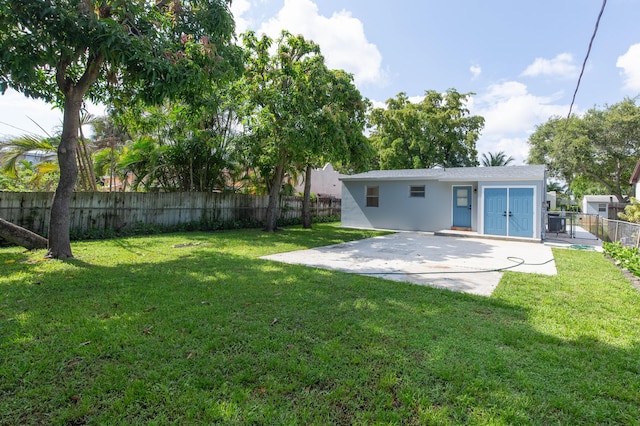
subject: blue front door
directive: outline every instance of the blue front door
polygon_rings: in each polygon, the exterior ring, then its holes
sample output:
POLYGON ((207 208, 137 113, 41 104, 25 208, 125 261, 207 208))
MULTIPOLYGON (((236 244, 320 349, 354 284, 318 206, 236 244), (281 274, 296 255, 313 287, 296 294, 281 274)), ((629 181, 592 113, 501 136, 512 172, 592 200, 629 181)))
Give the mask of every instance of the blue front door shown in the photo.
POLYGON ((484 194, 484 234, 524 237, 533 238, 534 199, 533 188, 486 188, 484 194))
POLYGON ((472 202, 472 186, 457 186, 453 188, 453 227, 466 228, 471 228, 472 202))
POLYGON ((507 214, 507 188, 486 188, 484 195, 484 233, 494 235, 507 235, 507 222, 506 218, 507 214))

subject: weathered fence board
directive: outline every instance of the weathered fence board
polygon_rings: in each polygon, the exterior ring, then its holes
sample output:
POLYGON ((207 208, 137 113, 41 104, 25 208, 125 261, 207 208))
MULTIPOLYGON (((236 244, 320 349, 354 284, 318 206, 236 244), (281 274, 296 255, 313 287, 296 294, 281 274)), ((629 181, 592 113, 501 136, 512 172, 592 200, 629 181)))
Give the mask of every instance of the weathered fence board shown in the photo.
MULTIPOLYGON (((129 228, 140 224, 166 226, 198 222, 264 221, 269 197, 252 195, 187 192, 163 193, 109 192, 78 192, 73 195, 70 205, 70 227, 72 231, 83 232, 91 229, 100 230, 117 230, 129 228)), ((51 203, 54 193, 36 193, 0 192, 0 217, 41 235, 47 234, 51 203)), ((312 202, 312 214, 319 216, 340 216, 341 203, 339 199, 326 199, 322 198, 312 202)), ((302 214, 302 197, 282 197, 280 217, 284 219, 300 218, 302 214)))

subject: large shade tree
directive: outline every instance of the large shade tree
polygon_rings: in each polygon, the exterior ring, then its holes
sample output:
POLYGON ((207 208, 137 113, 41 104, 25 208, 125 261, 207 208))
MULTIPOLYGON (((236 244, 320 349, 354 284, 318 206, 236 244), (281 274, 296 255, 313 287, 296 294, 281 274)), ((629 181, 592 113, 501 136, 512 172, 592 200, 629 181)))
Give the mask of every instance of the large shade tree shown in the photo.
POLYGON ((603 188, 599 191, 614 195, 620 202, 628 197, 631 188, 629 182, 631 174, 640 155, 640 109, 632 99, 626 99, 603 109, 592 108, 581 117, 575 116, 568 118, 553 117, 538 127, 529 139, 530 151, 528 162, 532 164, 546 164, 551 175, 565 181, 573 190, 579 183, 579 187, 603 188))
POLYGON ((370 102, 364 98, 354 84, 352 75, 342 70, 330 70, 320 67, 319 74, 308 76, 314 79, 317 90, 309 101, 311 105, 315 105, 315 111, 311 111, 306 147, 300 157, 302 161, 301 166, 304 170, 304 178, 303 207, 302 211, 303 227, 311 228, 311 220, 310 201, 312 168, 331 162, 337 164, 345 164, 357 168, 362 165, 368 163, 373 154, 369 141, 363 134, 366 124, 366 114, 370 102))
POLYGON ((265 230, 274 232, 279 211, 279 199, 285 173, 308 169, 324 155, 331 158, 358 137, 358 131, 362 132, 362 112, 366 105, 348 75, 331 71, 326 66, 318 45, 300 36, 294 36, 285 31, 275 40, 267 36, 258 37, 252 32, 246 33, 243 38, 246 55, 245 75, 239 84, 244 94, 241 112, 245 134, 242 147, 245 153, 245 161, 252 165, 266 183, 269 194, 265 230))
POLYGON ((63 109, 63 128, 58 150, 60 177, 52 205, 49 229, 49 257, 64 259, 72 256, 69 234, 69 205, 78 172, 75 158, 79 131, 79 113, 85 100, 105 101, 110 98, 122 102, 131 96, 158 103, 167 96, 177 97, 188 92, 197 93, 199 86, 226 73, 228 50, 234 27, 227 0, 72 0, 64 1, 20 0, 0 0, 0 93, 10 87, 28 96, 56 103, 63 109))
POLYGON ((462 94, 453 89, 448 89, 445 94, 434 91, 426 91, 423 99, 416 103, 412 102, 404 92, 386 101, 386 108, 377 108, 372 110, 370 116, 370 124, 372 128, 370 139, 378 151, 380 169, 403 169, 428 168, 436 166, 453 167, 473 166, 478 165, 476 143, 484 126, 484 117, 470 115, 466 105, 471 94, 462 94))

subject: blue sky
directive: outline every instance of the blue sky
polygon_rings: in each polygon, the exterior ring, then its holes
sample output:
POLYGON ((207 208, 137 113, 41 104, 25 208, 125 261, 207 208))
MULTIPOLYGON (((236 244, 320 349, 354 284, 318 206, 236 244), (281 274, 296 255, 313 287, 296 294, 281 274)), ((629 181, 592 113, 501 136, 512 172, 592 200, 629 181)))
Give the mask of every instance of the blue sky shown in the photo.
MULTIPOLYGON (((598 0, 539 0, 526 2, 509 0, 407 0, 394 2, 375 0, 233 0, 232 7, 239 33, 249 29, 276 37, 283 28, 319 43, 329 67, 344 69, 352 73, 361 92, 378 106, 401 91, 417 99, 427 90, 443 91, 449 88, 475 93, 469 105, 471 113, 485 116, 485 127, 477 146, 479 153, 503 151, 522 164, 528 153, 526 141, 535 127, 554 115, 566 116, 602 1, 598 0)), ((640 95, 640 29, 636 21, 640 15, 640 0, 608 0, 577 96, 574 111, 579 114, 595 106, 601 107, 640 95)), ((42 134, 26 117, 31 117, 48 131, 59 122, 59 116, 42 103, 28 102, 13 92, 0 97, 0 136, 22 133, 6 124, 42 134)))

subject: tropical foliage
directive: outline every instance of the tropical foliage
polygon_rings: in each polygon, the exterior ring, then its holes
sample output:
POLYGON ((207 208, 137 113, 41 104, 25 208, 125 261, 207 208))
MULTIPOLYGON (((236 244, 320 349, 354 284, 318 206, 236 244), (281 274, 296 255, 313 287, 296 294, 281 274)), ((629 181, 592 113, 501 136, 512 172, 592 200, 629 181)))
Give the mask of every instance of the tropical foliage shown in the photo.
POLYGON ((72 257, 69 235, 68 209, 78 172, 76 156, 80 123, 78 118, 85 99, 102 100, 113 99, 115 104, 135 97, 155 104, 168 97, 178 98, 199 93, 202 85, 212 80, 224 79, 232 65, 234 48, 230 41, 235 26, 226 0, 193 0, 156 2, 76 0, 61 2, 45 2, 38 0, 9 1, 1 0, 0 8, 0 92, 13 88, 29 96, 57 103, 64 111, 63 128, 58 151, 60 178, 53 201, 49 229, 49 257, 63 258, 72 257))
POLYGON ((358 151, 363 143, 364 120, 367 104, 353 84, 351 76, 343 72, 328 69, 321 54, 319 45, 300 36, 294 36, 285 31, 275 40, 265 35, 258 37, 252 32, 244 33, 243 40, 245 51, 245 74, 238 84, 242 102, 239 108, 243 121, 244 132, 240 148, 245 162, 266 182, 269 200, 266 216, 266 230, 275 231, 279 196, 286 175, 306 170, 324 160, 347 159, 352 158, 351 153, 358 151))
POLYGON ((502 166, 506 166, 510 164, 515 161, 512 156, 508 156, 502 151, 495 153, 483 153, 481 159, 481 165, 485 167, 502 166))
POLYGON ((631 272, 634 276, 640 277, 640 255, 637 248, 633 247, 623 247, 620 242, 603 242, 602 246, 604 253, 613 259, 616 265, 631 272))
POLYGON ((630 202, 632 203, 624 207, 624 212, 618 213, 618 217, 623 220, 634 223, 640 223, 640 201, 634 197, 630 197, 630 202))
POLYGON ((470 116, 466 104, 472 93, 462 94, 450 88, 445 94, 434 91, 426 91, 423 100, 414 104, 404 92, 386 101, 386 108, 376 108, 371 111, 370 122, 372 127, 370 140, 378 152, 380 169, 401 169, 428 168, 436 166, 449 167, 477 165, 476 143, 485 121, 481 116, 470 116))
POLYGON ((591 108, 583 117, 573 116, 568 119, 556 117, 537 127, 529 139, 530 151, 528 163, 533 164, 546 164, 551 175, 567 182, 577 198, 581 188, 589 188, 590 193, 614 194, 620 202, 628 196, 631 188, 629 182, 631 174, 640 155, 640 109, 632 99, 626 99, 621 102, 601 109, 591 108))

